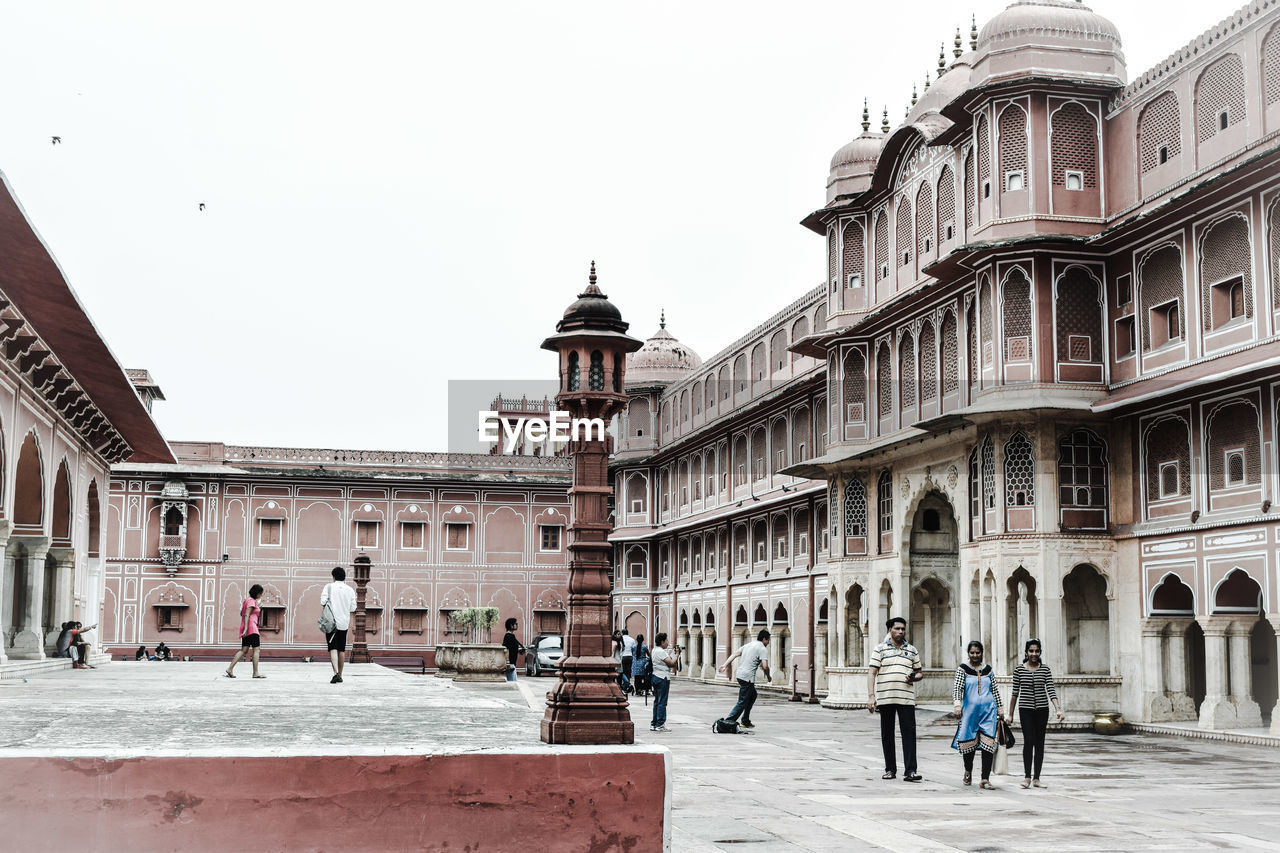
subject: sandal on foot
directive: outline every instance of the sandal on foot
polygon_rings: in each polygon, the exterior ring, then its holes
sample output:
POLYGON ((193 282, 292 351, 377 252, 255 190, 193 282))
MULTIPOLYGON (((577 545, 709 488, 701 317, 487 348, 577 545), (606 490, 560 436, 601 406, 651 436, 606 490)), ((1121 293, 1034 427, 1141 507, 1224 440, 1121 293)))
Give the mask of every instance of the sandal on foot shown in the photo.
POLYGON ((979 785, 980 788, 988 790, 994 790, 995 786, 987 779, 982 779, 979 785))
POLYGON ((1033 778, 1032 783, 1033 787, 1040 788, 1046 788, 1047 786, 1041 783, 1041 781, 1037 778, 1033 778))
POLYGON ((253 675, 252 677, 256 679, 264 679, 267 677, 264 675, 253 675))
POLYGON ((882 779, 888 780, 896 778, 896 771, 887 771, 882 775, 882 779))
POLYGON ((1023 780, 1020 786, 1025 789, 1030 788, 1032 784, 1032 780, 1028 777, 1023 780))
POLYGON ((224 676, 228 678, 234 678, 236 677, 233 673, 226 671, 224 671, 224 676))
POLYGON ((971 772, 965 772, 963 776, 963 785, 972 785, 972 776, 971 772))

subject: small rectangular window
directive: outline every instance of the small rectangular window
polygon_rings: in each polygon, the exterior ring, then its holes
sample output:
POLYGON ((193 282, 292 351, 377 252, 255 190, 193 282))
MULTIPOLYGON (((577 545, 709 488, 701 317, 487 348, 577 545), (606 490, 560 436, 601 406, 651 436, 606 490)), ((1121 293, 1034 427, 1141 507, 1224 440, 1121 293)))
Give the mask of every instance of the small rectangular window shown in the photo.
POLYGON ((469 550, 469 524, 452 522, 445 525, 446 531, 446 550, 469 550))
POLYGON ((740 566, 746 563, 746 545, 740 545, 738 549, 738 562, 739 566, 740 566))
POLYGON ((1224 110, 1219 113, 1219 130, 1225 130, 1228 128, 1229 120, 1229 116, 1228 111, 1224 110))
POLYGON ((1154 349, 1181 338, 1179 303, 1176 299, 1150 309, 1150 346, 1154 349))
POLYGON ((1126 273, 1117 277, 1117 305, 1122 306, 1126 305, 1132 302, 1132 278, 1130 274, 1126 273))
POLYGON ((378 522, 372 521, 356 521, 356 545, 360 548, 378 548, 378 522))
POLYGON ((1005 176, 1006 192, 1014 192, 1023 190, 1025 186, 1025 179, 1024 172, 1020 170, 1008 171, 1005 176))
POLYGON ((767 556, 766 546, 764 542, 759 542, 757 548, 757 555, 756 559, 759 563, 765 561, 767 556))
POLYGON ((540 535, 541 541, 540 550, 557 552, 561 550, 561 527, 557 525, 540 525, 540 535))
POLYGON ((859 273, 849 275, 848 280, 848 288, 853 289, 862 288, 862 275, 859 273))
POLYGON ((1241 485, 1245 484, 1245 455, 1242 447, 1225 451, 1224 457, 1226 477, 1227 486, 1241 485))
POLYGON ((946 227, 946 240, 951 241, 954 237, 955 229, 953 224, 948 224, 946 227))
POLYGON ((1158 159, 1160 164, 1167 163, 1169 155, 1167 146, 1160 146, 1158 153, 1158 159))
POLYGON ((1180 496, 1180 462, 1176 460, 1162 463, 1158 466, 1159 486, 1159 494, 1161 499, 1180 496))
POLYGON ((905 266, 910 264, 911 255, 910 250, 903 251, 902 261, 902 265, 905 266))
POLYGON ((632 562, 629 566, 629 577, 633 579, 643 579, 645 576, 645 564, 642 562, 632 562))
POLYGON ((982 193, 984 199, 989 199, 991 195, 991 185, 990 181, 983 181, 983 188, 982 193))
POLYGON ((278 546, 282 544, 283 519, 259 519, 259 544, 265 546, 278 546))
POLYGON ((642 513, 644 509, 643 499, 633 499, 631 502, 631 513, 642 513))
POLYGON ((924 243, 924 250, 927 254, 927 252, 931 251, 932 246, 931 242, 931 238, 925 238, 924 243))
POLYGON ((185 608, 171 607, 159 607, 157 610, 157 629, 163 631, 167 630, 174 631, 182 631, 182 613, 185 608))
POLYGON ((779 559, 785 559, 787 555, 787 544, 785 539, 779 539, 776 543, 776 557, 779 559))
POLYGON ((408 633, 421 634, 423 630, 424 616, 425 611, 419 610, 400 610, 395 612, 399 619, 398 633, 408 633))
POLYGON ((425 524, 420 522, 406 522, 401 525, 402 538, 401 547, 405 549, 421 549, 424 547, 425 535, 425 524))
POLYGON ((281 632, 285 610, 281 607, 264 607, 260 610, 259 625, 260 632, 281 632))
POLYGON ((1116 357, 1132 356, 1136 351, 1135 340, 1136 342, 1134 318, 1131 316, 1119 319, 1116 324, 1116 357))
POLYGON ((880 278, 887 278, 889 274, 889 267, 887 263, 881 265, 880 272, 880 278))
POLYGON ((1082 171, 1074 170, 1065 170, 1065 186, 1067 190, 1076 191, 1081 191, 1084 187, 1084 176, 1082 171))

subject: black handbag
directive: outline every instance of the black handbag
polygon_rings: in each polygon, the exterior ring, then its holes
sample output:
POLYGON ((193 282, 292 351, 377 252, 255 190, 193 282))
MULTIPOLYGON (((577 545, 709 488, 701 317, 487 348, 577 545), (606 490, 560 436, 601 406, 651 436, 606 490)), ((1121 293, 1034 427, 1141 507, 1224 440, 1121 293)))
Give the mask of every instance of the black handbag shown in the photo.
POLYGON ((1003 719, 999 719, 997 723, 997 743, 1007 749, 1012 749, 1016 744, 1016 738, 1011 727, 1003 719))

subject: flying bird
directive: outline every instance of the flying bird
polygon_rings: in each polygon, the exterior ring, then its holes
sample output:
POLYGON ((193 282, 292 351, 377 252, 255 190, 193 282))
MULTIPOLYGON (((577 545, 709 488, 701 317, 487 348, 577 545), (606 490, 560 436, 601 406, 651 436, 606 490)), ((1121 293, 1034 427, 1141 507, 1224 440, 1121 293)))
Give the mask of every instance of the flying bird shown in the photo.
POLYGON ((206 208, 204 203, 200 203, 198 204, 198 208, 201 212, 202 211, 206 208))
POLYGON ((51 144, 56 145, 61 143, 61 137, 56 135, 51 137, 51 144))

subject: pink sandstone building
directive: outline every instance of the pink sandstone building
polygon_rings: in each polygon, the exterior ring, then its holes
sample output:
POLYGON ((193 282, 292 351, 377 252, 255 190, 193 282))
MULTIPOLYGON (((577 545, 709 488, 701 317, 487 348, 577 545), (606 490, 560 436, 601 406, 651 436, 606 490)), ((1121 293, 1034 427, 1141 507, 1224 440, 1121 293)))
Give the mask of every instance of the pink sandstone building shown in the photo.
POLYGON ((675 631, 695 678, 716 678, 714 665, 762 627, 771 628, 774 681, 824 696, 831 708, 865 703, 867 657, 889 615, 905 615, 928 670, 923 696, 943 699, 966 640, 984 640, 997 673, 1011 673, 1027 638, 1042 638, 1070 715, 1120 709, 1131 721, 1196 720, 1209 729, 1270 726, 1278 734, 1276 629, 1280 628, 1280 518, 1275 510, 1280 342, 1280 3, 1251 2, 1130 81, 1115 26, 1075 0, 1018 0, 938 60, 937 73, 900 125, 873 130, 864 107, 861 133, 832 157, 824 204, 802 222, 824 239, 825 280, 704 361, 661 328, 629 362, 630 392, 615 460, 615 620, 639 632, 675 631))

